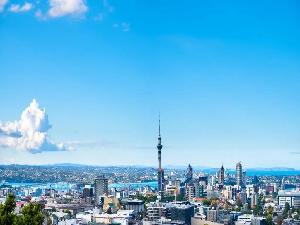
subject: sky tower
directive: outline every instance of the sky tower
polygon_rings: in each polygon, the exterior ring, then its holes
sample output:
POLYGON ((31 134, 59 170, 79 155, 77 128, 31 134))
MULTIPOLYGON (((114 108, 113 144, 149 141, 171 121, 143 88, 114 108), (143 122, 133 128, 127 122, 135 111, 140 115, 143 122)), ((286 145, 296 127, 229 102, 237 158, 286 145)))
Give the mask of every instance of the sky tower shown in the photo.
POLYGON ((162 194, 164 190, 164 170, 162 169, 161 162, 161 152, 163 145, 162 147, 161 141, 160 124, 160 116, 159 118, 159 127, 158 142, 157 146, 158 152, 158 165, 159 163, 158 168, 158 191, 162 194))

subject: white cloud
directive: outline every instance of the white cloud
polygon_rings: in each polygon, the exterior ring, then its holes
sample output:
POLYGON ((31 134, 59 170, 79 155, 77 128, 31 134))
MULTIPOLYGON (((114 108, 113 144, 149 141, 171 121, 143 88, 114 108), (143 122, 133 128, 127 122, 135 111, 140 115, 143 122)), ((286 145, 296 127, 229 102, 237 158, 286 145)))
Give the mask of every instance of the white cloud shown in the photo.
POLYGON ((80 15, 84 13, 88 10, 88 8, 84 0, 49 0, 50 5, 50 9, 48 11, 48 16, 51 17, 59 17, 67 15, 80 15))
POLYGON ((48 120, 48 116, 45 111, 45 109, 41 109, 34 98, 30 105, 23 111, 21 115, 21 119, 18 121, 2 123, 0 121, 0 146, 22 150, 27 151, 31 153, 39 153, 45 151, 65 151, 70 149, 63 144, 56 144, 48 140, 48 131, 51 127, 48 120))
POLYGON ((33 6, 31 3, 26 2, 22 5, 18 4, 12 4, 9 9, 9 11, 16 13, 23 12, 25 12, 31 10, 33 6))
POLYGON ((0 12, 3 11, 4 8, 8 1, 9 0, 0 0, 0 12))
POLYGON ((120 23, 121 24, 117 23, 113 24, 113 26, 115 29, 119 29, 123 31, 124 32, 129 32, 131 28, 131 25, 130 24, 126 22, 124 22, 120 23))

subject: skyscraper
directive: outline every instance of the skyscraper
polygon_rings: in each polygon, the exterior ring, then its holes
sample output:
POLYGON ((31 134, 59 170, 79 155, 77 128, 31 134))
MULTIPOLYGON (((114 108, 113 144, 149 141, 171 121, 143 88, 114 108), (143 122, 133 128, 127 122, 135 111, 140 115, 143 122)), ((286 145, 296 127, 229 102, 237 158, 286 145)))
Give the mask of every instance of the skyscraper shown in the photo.
POLYGON ((243 171, 242 176, 242 184, 245 185, 246 185, 247 178, 246 175, 246 171, 243 171))
POLYGON ((185 183, 192 183, 193 181, 193 169, 191 165, 189 164, 187 169, 186 172, 185 179, 185 183))
POLYGON ((161 142, 160 125, 160 117, 159 120, 159 129, 158 142, 157 146, 158 152, 158 165, 159 163, 158 168, 158 190, 161 195, 163 195, 164 189, 164 170, 162 169, 161 162, 161 151, 163 146, 162 146, 161 142))
POLYGON ((236 165, 236 183, 238 186, 242 186, 243 184, 243 177, 242 166, 241 162, 238 162, 236 165))
POLYGON ((95 191, 94 189, 95 197, 95 205, 98 205, 99 203, 100 197, 104 195, 107 195, 108 193, 108 179, 103 175, 99 176, 97 176, 95 180, 95 191))
POLYGON ((218 172, 218 182, 221 186, 222 185, 224 184, 224 179, 225 175, 224 177, 225 171, 223 165, 222 166, 218 172))

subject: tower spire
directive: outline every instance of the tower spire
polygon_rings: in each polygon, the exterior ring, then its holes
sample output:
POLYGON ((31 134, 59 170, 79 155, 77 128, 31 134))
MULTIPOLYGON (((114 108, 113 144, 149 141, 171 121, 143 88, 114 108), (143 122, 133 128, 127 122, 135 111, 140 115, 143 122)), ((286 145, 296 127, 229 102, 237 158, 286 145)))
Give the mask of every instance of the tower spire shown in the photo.
POLYGON ((160 112, 159 115, 159 137, 161 137, 160 130, 160 112))

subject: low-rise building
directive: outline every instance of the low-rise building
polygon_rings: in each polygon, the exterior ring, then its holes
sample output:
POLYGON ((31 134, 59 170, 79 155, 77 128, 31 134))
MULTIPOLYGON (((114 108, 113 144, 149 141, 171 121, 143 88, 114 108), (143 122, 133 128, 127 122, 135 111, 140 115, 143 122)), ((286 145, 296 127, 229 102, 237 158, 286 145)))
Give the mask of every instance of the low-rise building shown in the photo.
POLYGON ((136 199, 124 199, 122 200, 122 204, 124 208, 124 209, 129 210, 134 210, 135 215, 136 214, 139 213, 143 213, 145 209, 144 205, 144 201, 136 199))
POLYGON ((111 214, 104 213, 100 214, 95 214, 93 217, 93 222, 103 224, 114 224, 127 225, 130 223, 132 223, 134 217, 133 212, 133 210, 119 210, 117 213, 111 214))

